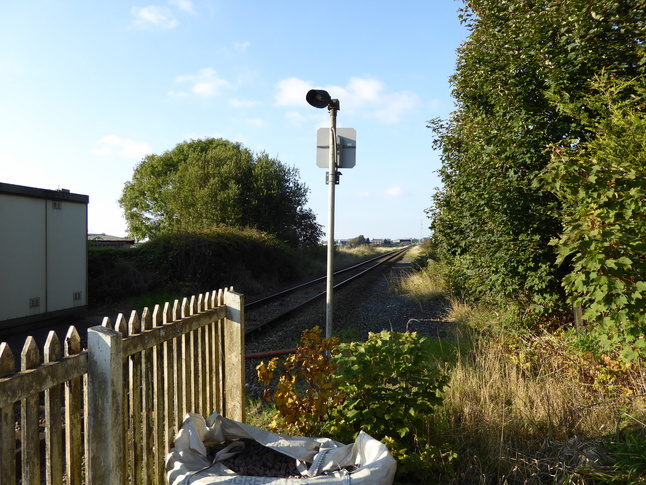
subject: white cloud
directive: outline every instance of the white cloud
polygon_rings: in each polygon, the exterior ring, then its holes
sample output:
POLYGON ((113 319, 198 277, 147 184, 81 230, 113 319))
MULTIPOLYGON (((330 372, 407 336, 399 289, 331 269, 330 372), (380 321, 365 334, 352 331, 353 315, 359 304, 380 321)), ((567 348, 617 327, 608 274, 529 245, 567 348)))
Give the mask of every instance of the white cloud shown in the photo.
POLYGON ((405 192, 401 187, 397 186, 395 187, 387 188, 384 193, 385 196, 389 198, 398 198, 403 196, 407 194, 405 192))
POLYGON ((164 30, 171 29, 177 26, 178 22, 173 13, 169 8, 164 6, 151 5, 146 7, 131 7, 131 14, 133 17, 133 25, 139 28, 146 29, 151 29, 164 30))
POLYGON ((112 149, 106 146, 100 146, 102 147, 95 148, 91 150, 91 153, 95 155, 102 156, 108 155, 112 154, 112 149))
MULTIPOLYGON (((210 68, 201 69, 198 74, 178 76, 175 80, 178 83, 189 83, 191 86, 190 91, 194 94, 203 97, 211 97, 219 94, 223 88, 227 88, 231 86, 229 82, 218 76, 214 69, 210 68)), ((179 93, 168 93, 172 96, 182 96, 187 94, 181 92, 179 93)))
POLYGON ((296 111, 290 111, 285 113, 285 118, 291 122, 295 124, 300 124, 304 122, 309 120, 309 118, 296 111))
POLYGON ((375 114, 381 122, 389 124, 398 122, 404 113, 412 110, 419 105, 419 98, 416 94, 408 92, 403 92, 397 93, 386 94, 381 103, 383 107, 375 111, 375 114))
POLYGON ((221 52, 228 56, 238 56, 246 53, 247 49, 252 45, 249 41, 240 42, 238 41, 232 43, 232 45, 220 48, 221 52))
POLYGON ((195 12, 194 5, 192 1, 190 0, 169 0, 170 4, 175 6, 179 9, 183 11, 192 14, 196 13, 195 12))
POLYGON ((251 44, 250 42, 246 41, 244 42, 234 42, 234 50, 237 52, 244 53, 251 44))
POLYGON ((314 87, 310 81, 304 81, 293 77, 282 80, 278 84, 278 91, 275 96, 275 104, 278 106, 308 106, 305 97, 308 91, 314 87))
POLYGON ((144 142, 137 142, 127 138, 120 137, 116 135, 108 135, 103 137, 98 141, 101 146, 91 150, 94 155, 103 156, 115 154, 123 157, 140 159, 153 152, 151 146, 144 142))
MULTIPOLYGON (((331 97, 339 99, 341 108, 345 112, 366 117, 374 118, 383 123, 389 124, 398 122, 404 114, 419 105, 419 97, 414 93, 408 91, 396 92, 389 92, 383 82, 374 78, 367 78, 351 77, 345 87, 339 86, 333 86, 321 87, 329 92, 331 97)), ((307 106, 305 96, 308 90, 313 88, 313 82, 291 77, 278 82, 275 98, 276 106, 307 106)))

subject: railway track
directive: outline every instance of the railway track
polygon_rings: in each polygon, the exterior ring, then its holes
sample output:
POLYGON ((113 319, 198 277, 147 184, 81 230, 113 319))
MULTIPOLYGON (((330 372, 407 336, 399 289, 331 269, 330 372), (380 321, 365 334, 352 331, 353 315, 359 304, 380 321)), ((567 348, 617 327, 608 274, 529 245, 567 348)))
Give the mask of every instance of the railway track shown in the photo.
MULTIPOLYGON (((279 292, 248 302, 245 306, 245 314, 247 331, 246 336, 248 340, 252 340, 265 330, 274 327, 281 321, 325 296, 326 277, 321 277, 279 292)), ((41 349, 50 330, 55 330, 61 339, 71 324, 75 326, 84 338, 87 328, 101 324, 104 314, 100 317, 83 317, 76 319, 63 318, 38 322, 18 328, 0 330, 0 342, 7 342, 14 351, 21 349, 27 336, 33 336, 41 349)), ((335 273, 335 288, 341 287, 348 282, 385 263, 401 256, 408 248, 404 248, 365 261, 348 268, 340 270, 335 273)))
MULTIPOLYGON (((248 340, 253 340, 266 331, 274 327, 279 323, 298 312, 302 311, 314 303, 324 299, 326 292, 326 277, 320 277, 268 296, 250 302, 245 305, 245 335, 248 340)), ((371 271, 397 259, 403 256, 409 248, 402 248, 392 252, 386 253, 341 270, 334 272, 334 290, 340 289, 371 271)))

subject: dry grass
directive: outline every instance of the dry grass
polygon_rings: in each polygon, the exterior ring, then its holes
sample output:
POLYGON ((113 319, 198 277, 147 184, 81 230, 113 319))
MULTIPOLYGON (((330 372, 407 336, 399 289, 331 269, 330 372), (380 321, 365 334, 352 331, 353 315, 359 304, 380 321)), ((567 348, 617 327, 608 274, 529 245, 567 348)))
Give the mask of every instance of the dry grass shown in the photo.
POLYGON ((404 294, 414 301, 427 301, 446 297, 445 284, 441 272, 437 271, 435 267, 435 263, 430 262, 427 267, 419 271, 411 271, 404 275, 399 279, 394 281, 391 290, 399 294, 404 294))
POLYGON ((632 374, 622 392, 608 392, 608 388, 586 381, 591 363, 584 358, 573 358, 573 350, 564 339, 545 333, 510 339, 505 332, 497 336, 489 332, 486 338, 467 323, 488 318, 491 330, 506 317, 486 312, 485 316, 458 303, 449 313, 457 322, 456 339, 462 343, 457 363, 445 369, 451 379, 443 406, 436 417, 437 433, 446 433, 445 437, 461 452, 455 483, 557 483, 588 483, 574 470, 582 466, 595 467, 605 456, 598 439, 616 431, 618 420, 629 415, 643 415, 646 411, 644 396, 632 397, 646 392, 639 372, 632 374))
MULTIPOLYGON (((642 363, 624 367, 615 361, 606 361, 576 348, 572 338, 541 331, 532 335, 519 323, 518 310, 512 307, 499 312, 471 307, 458 300, 450 300, 451 306, 445 318, 456 323, 453 344, 459 349, 457 362, 445 365, 445 372, 451 377, 443 405, 434 417, 432 433, 440 443, 448 443, 459 455, 453 484, 589 483, 590 470, 606 470, 611 460, 601 443, 605 436, 613 436, 625 422, 646 414, 646 386, 642 377, 646 372, 642 363)), ((417 300, 445 297, 441 274, 431 261, 424 270, 409 274, 396 285, 398 290, 417 300)))
POLYGON ((396 248, 389 248, 375 247, 367 245, 362 245, 353 248, 341 247, 337 247, 335 250, 334 263, 335 268, 338 269, 346 267, 360 262, 388 251, 392 251, 396 248))

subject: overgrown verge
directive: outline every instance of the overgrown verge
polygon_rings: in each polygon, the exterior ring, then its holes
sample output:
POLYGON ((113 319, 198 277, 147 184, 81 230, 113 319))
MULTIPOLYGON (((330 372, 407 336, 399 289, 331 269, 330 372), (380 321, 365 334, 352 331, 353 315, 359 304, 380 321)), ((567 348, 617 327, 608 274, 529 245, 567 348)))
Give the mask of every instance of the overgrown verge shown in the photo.
POLYGON ((456 361, 445 366, 449 381, 442 406, 435 414, 432 433, 441 442, 447 441, 458 454, 453 483, 573 483, 637 483, 646 481, 645 433, 646 397, 645 367, 640 360, 627 361, 618 353, 601 349, 585 331, 563 323, 537 319, 533 313, 514 301, 505 306, 490 307, 467 305, 447 283, 450 273, 441 263, 429 258, 422 270, 410 276, 413 280, 430 271, 433 285, 451 301, 451 309, 446 317, 455 322, 454 342, 457 353, 456 361))
MULTIPOLYGON (((326 264, 326 248, 322 246, 289 247, 275 237, 261 231, 220 227, 211 231, 194 233, 184 232, 164 234, 130 249, 88 249, 88 270, 89 304, 93 308, 117 305, 125 301, 140 308, 152 304, 206 291, 233 286, 236 290, 246 294, 256 294, 270 291, 276 287, 307 278, 325 274, 326 264)), ((335 267, 340 268, 351 265, 378 254, 380 250, 367 246, 351 249, 337 248, 335 254, 335 267)))

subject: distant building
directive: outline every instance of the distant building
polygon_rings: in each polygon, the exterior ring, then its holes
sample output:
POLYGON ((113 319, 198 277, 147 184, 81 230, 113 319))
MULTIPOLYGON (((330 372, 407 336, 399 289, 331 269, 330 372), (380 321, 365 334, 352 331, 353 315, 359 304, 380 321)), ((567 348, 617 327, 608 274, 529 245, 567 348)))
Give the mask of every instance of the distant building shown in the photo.
POLYGON ((87 207, 90 199, 87 195, 75 194, 66 189, 52 190, 0 183, 0 293, 0 327, 36 320, 77 310, 87 305, 87 207))
POLYGON ((136 243, 134 239, 113 236, 104 234, 88 234, 88 242, 90 248, 103 249, 123 249, 132 247, 136 243))
POLYGON ((394 241, 394 244, 400 246, 407 246, 412 245, 412 239, 399 239, 394 241))

